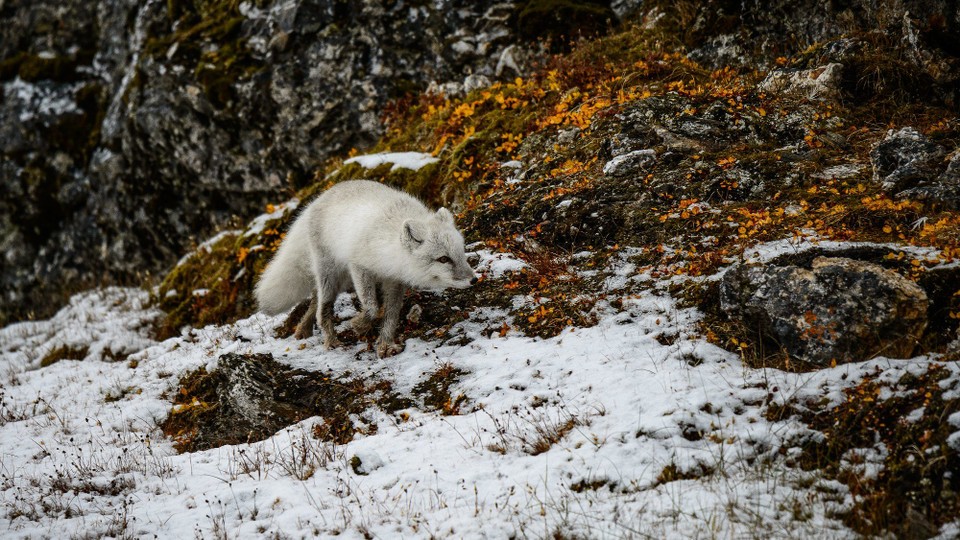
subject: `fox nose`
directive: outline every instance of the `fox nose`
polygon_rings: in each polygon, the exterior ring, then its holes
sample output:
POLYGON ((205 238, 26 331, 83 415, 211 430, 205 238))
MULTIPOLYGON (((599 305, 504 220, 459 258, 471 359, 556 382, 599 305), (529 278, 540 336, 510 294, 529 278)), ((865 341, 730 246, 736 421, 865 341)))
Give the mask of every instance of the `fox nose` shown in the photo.
POLYGON ((479 280, 475 275, 470 281, 470 285, 475 285, 479 280))

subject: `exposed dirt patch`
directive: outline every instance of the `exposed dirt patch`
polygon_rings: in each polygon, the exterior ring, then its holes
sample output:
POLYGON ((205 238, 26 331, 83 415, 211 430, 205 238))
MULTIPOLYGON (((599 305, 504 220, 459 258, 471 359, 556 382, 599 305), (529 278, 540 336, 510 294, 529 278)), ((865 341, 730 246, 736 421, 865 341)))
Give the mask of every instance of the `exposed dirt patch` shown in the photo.
POLYGON ((218 368, 208 373, 203 367, 188 374, 181 380, 170 415, 161 425, 163 432, 175 440, 175 447, 181 452, 192 452, 226 445, 260 441, 287 426, 313 416, 321 416, 324 420, 315 426, 314 433, 318 438, 346 444, 357 432, 370 433, 376 431, 376 425, 362 421, 370 405, 377 404, 389 412, 413 405, 411 401, 397 397, 388 381, 370 381, 347 374, 339 376, 290 368, 277 362, 268 354, 239 355, 228 354, 220 357, 218 368))

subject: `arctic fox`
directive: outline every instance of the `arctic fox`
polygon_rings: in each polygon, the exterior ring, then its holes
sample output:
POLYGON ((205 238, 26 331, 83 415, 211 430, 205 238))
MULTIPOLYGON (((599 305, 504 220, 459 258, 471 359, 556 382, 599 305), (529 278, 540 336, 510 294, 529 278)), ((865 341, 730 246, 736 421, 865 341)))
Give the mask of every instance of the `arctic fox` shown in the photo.
POLYGON ((403 350, 394 341, 406 288, 426 289, 465 288, 477 282, 477 276, 466 260, 462 237, 456 228, 452 214, 443 207, 433 213, 417 199, 403 192, 373 181, 355 180, 336 184, 311 203, 295 221, 257 283, 255 291, 260 310, 271 315, 282 313, 312 295, 310 306, 297 327, 296 338, 301 339, 311 336, 318 314, 326 349, 339 345, 334 328, 333 313, 334 301, 340 292, 356 291, 361 304, 361 312, 350 321, 354 329, 360 336, 370 331, 378 315, 378 287, 382 296, 384 312, 376 347, 379 358, 390 356, 403 350))

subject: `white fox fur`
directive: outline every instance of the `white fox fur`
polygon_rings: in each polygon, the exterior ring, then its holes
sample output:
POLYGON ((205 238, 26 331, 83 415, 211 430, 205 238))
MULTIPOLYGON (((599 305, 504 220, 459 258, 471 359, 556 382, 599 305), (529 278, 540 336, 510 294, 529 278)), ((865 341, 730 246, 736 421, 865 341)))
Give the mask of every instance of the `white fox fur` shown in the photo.
POLYGON ((373 181, 356 180, 336 184, 311 203, 295 221, 256 285, 256 295, 260 310, 268 314, 280 314, 313 295, 310 307, 297 329, 297 338, 311 336, 318 311, 326 348, 338 345, 333 323, 333 303, 340 292, 356 291, 362 306, 361 312, 352 321, 354 329, 362 335, 370 330, 379 313, 377 294, 378 287, 383 298, 384 314, 377 345, 378 356, 389 356, 401 350, 394 342, 405 288, 440 290, 449 287, 466 288, 478 280, 466 259, 462 237, 455 226, 452 214, 444 207, 433 213, 417 199, 403 192, 373 181))

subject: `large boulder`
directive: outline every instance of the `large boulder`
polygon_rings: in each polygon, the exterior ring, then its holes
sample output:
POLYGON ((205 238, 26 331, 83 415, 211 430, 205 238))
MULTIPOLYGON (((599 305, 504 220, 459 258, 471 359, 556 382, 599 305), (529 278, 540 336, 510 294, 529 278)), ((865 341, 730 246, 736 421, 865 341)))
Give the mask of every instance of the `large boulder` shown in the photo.
POLYGON ((794 359, 813 366, 828 366, 834 361, 839 363, 864 360, 876 356, 899 358, 910 357, 927 324, 928 297, 918 285, 897 273, 872 263, 837 257, 817 257, 809 267, 741 264, 726 272, 720 284, 721 307, 730 318, 777 344, 794 359))

